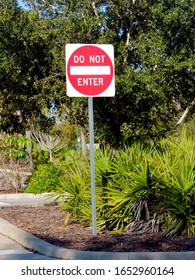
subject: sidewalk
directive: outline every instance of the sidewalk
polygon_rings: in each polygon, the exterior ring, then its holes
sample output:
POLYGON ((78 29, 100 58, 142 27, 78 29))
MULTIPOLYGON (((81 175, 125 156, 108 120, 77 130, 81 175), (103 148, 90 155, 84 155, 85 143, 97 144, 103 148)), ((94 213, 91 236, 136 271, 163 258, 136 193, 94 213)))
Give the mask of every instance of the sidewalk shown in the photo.
POLYGON ((40 254, 31 252, 20 245, 14 241, 7 237, 0 234, 0 260, 50 260, 54 259, 40 254))
MULTIPOLYGON (((12 260, 21 259, 21 260, 26 259, 26 260, 35 259, 40 260, 44 259, 48 259, 85 260, 195 260, 195 251, 183 252, 119 252, 104 252, 84 251, 68 249, 61 248, 44 241, 20 229, 1 218, 0 219, 0 259, 8 259, 12 260), (31 252, 37 252, 35 254, 31 252)), ((32 206, 45 205, 54 201, 46 198, 48 197, 44 195, 20 194, 15 194, 13 195, 0 195, 0 207, 10 207, 18 205, 30 205, 32 206)))
MULTIPOLYGON (((0 223, 0 260, 53 260, 55 259, 44 255, 42 255, 37 253, 33 253, 33 251, 25 249, 24 246, 21 245, 17 243, 17 231, 16 231, 13 239, 9 238, 10 234, 5 232, 3 228, 2 221, 0 223)), ((23 194, 1 194, 0 197, 0 208, 19 206, 39 206, 46 205, 52 203, 53 199, 47 197, 47 194, 41 195, 37 195, 25 193, 23 194)), ((7 230, 9 229, 9 224, 10 223, 6 224, 7 230)), ((6 221, 3 220, 4 225, 6 221)), ((33 248, 28 248, 31 249, 33 248)))

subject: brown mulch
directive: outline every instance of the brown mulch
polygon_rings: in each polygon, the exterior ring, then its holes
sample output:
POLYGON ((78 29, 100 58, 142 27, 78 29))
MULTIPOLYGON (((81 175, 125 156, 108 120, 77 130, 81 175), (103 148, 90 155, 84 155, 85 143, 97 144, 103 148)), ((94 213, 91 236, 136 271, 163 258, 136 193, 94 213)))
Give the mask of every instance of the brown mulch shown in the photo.
POLYGON ((195 238, 181 237, 163 237, 161 233, 144 234, 128 234, 127 232, 114 234, 107 232, 98 232, 97 236, 92 236, 92 227, 85 227, 77 223, 71 222, 67 225, 64 224, 66 212, 58 207, 59 206, 51 206, 29 207, 23 207, 1 208, 0 211, 0 217, 6 220, 29 233, 30 233, 44 240, 60 247, 83 250, 100 251, 127 252, 140 252, 147 251, 145 252, 166 251, 190 251, 195 250, 195 238))

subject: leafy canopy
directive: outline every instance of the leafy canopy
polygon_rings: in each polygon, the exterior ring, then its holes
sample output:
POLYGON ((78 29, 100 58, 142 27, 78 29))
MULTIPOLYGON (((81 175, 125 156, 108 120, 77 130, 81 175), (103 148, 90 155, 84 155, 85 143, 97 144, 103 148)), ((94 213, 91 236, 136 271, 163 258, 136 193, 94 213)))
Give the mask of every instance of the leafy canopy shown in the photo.
MULTIPOLYGON (((40 108, 50 104, 54 104, 58 112, 69 115, 71 121, 85 128, 87 133, 88 125, 87 98, 70 98, 66 96, 65 84, 64 47, 67 43, 73 43, 114 44, 115 54, 116 96, 112 98, 94 98, 96 140, 105 142, 115 146, 130 142, 136 139, 154 138, 166 135, 167 131, 173 129, 186 108, 190 108, 190 115, 193 111, 195 95, 194 90, 195 73, 194 60, 194 18, 195 8, 191 0, 168 0, 148 1, 144 0, 130 1, 123 0, 103 1, 88 1, 36 0, 23 0, 24 3, 29 5, 29 11, 16 10, 20 15, 16 33, 21 35, 22 43, 22 53, 18 51, 19 63, 13 56, 5 55, 6 45, 3 46, 5 61, 14 60, 14 68, 12 63, 11 72, 13 82, 6 85, 1 91, 6 90, 10 93, 17 92, 17 100, 13 99, 16 104, 21 104, 20 109, 25 107, 27 97, 32 99, 31 105, 40 112, 40 108), (20 62, 25 60, 29 62, 26 68, 20 62), (20 74, 12 73, 13 69, 19 69, 20 74), (12 88, 7 86, 12 83, 12 88)), ((28 106, 30 117, 33 117, 32 108, 28 106)), ((5 104, 7 94, 3 93, 3 104, 5 104)), ((13 18, 9 22, 10 30, 15 29, 11 24, 13 18)), ((7 80, 2 74, 2 81, 7 80)))

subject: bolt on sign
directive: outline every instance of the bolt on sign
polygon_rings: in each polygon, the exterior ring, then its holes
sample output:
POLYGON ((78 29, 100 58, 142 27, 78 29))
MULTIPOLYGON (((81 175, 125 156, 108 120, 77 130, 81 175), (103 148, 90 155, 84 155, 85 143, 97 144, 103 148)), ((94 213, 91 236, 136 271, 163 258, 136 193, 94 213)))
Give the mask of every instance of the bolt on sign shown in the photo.
POLYGON ((71 97, 110 97, 115 95, 114 66, 114 49, 112 45, 107 44, 103 44, 93 45, 89 44, 85 45, 81 44, 66 44, 66 78, 67 95, 71 97))

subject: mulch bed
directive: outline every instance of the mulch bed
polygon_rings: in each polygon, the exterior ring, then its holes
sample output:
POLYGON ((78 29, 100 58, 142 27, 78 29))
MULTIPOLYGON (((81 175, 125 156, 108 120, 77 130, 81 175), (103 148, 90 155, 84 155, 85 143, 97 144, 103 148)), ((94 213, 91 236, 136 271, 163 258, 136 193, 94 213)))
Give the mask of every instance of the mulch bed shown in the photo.
POLYGON ((168 251, 190 251, 195 250, 195 238, 190 238, 181 236, 179 237, 164 237, 161 233, 141 234, 130 234, 126 232, 122 233, 113 234, 109 232, 98 232, 97 236, 92 236, 92 227, 85 227, 72 221, 67 225, 64 224, 66 213, 64 210, 60 209, 59 206, 54 205, 52 206, 28 207, 22 207, 0 208, 0 217, 4 219, 29 233, 30 233, 44 240, 60 247, 73 249, 93 251, 132 252, 150 252, 161 251, 159 252, 168 251))

